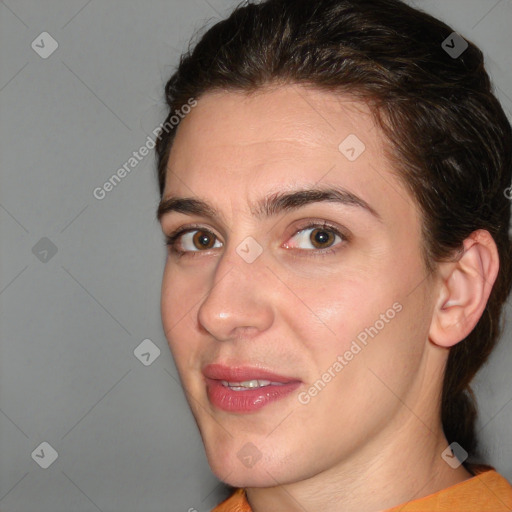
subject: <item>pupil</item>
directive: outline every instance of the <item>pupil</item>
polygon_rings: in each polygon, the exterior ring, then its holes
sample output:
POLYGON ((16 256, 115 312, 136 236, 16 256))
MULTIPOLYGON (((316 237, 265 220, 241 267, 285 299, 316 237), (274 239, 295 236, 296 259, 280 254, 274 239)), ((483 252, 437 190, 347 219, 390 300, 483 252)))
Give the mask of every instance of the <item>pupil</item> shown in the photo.
POLYGON ((315 232, 314 236, 315 246, 316 244, 323 245, 330 241, 330 235, 327 231, 323 231, 319 229, 315 232))
POLYGON ((212 239, 209 234, 208 234, 204 232, 198 232, 193 236, 193 240, 196 246, 196 247, 201 246, 204 248, 208 248, 208 249, 212 247, 212 239))

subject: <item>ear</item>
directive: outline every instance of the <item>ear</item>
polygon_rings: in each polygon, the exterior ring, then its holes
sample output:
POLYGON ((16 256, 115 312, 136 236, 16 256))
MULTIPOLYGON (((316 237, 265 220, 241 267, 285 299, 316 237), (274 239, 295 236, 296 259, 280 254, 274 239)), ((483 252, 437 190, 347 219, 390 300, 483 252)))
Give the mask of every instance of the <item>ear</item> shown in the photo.
POLYGON ((485 230, 477 230, 464 240, 464 247, 462 256, 455 262, 441 262, 438 267, 441 280, 438 298, 435 305, 428 338, 435 344, 444 347, 451 347, 467 337, 477 324, 485 308, 499 269, 499 257, 497 247, 490 233, 485 230))

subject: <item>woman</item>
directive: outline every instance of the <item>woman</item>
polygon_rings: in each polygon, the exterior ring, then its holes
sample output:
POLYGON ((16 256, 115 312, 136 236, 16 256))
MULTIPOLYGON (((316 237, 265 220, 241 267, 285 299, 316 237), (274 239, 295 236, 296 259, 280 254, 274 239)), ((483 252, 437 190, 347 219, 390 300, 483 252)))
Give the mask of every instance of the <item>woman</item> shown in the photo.
POLYGON ((157 150, 161 202, 157 211, 169 250, 162 286, 162 316, 164 329, 214 474, 236 490, 216 511, 470 511, 512 510, 512 488, 505 478, 478 458, 474 426, 476 411, 469 383, 498 341, 501 310, 511 288, 510 204, 505 193, 511 182, 512 132, 504 112, 491 91, 481 52, 443 23, 396 0, 270 0, 238 7, 229 18, 213 26, 184 58, 165 88, 170 111, 158 139, 157 150))

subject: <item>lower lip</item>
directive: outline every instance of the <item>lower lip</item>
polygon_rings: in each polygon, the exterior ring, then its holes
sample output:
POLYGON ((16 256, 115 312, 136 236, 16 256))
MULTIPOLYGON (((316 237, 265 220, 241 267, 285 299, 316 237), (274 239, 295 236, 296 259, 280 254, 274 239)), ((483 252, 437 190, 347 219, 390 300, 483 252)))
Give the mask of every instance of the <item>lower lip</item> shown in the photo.
POLYGON ((256 411, 262 408, 269 403, 277 401, 287 396, 299 387, 301 383, 297 381, 288 383, 281 385, 271 385, 258 388, 250 388, 246 390, 239 391, 235 391, 223 385, 220 380, 206 378, 208 398, 213 405, 222 410, 229 412, 248 413, 256 411))

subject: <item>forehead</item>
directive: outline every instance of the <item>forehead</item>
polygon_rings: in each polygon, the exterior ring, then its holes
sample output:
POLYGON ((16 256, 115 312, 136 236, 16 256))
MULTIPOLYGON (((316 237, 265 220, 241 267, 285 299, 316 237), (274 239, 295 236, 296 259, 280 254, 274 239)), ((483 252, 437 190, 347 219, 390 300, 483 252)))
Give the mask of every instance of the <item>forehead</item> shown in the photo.
MULTIPOLYGON (((224 146, 229 147, 238 146, 248 152, 252 151, 262 159, 265 155, 259 154, 262 144, 271 155, 286 151, 286 145, 296 145, 295 149, 290 148, 290 155, 302 149, 327 149, 338 152, 338 147, 344 135, 356 134, 375 150, 379 150, 378 146, 382 141, 368 106, 349 97, 299 85, 284 85, 263 88, 251 93, 236 91, 218 91, 207 93, 199 99, 198 104, 180 125, 175 140, 177 151, 171 152, 171 159, 180 158, 180 142, 194 140, 195 147, 199 152, 204 148, 224 146), (370 139, 365 135, 375 130, 375 136, 370 139)), ((197 153, 193 156, 200 157, 202 153, 197 153)))
POLYGON ((207 93, 198 99, 198 103, 180 124, 170 154, 164 195, 196 197, 216 203, 215 208, 227 204, 241 208, 273 192, 316 184, 342 186, 383 210, 393 210, 400 215, 410 215, 413 201, 398 179, 386 155, 387 143, 368 106, 348 96, 297 85, 286 85, 263 89, 251 95, 244 92, 220 91, 207 93))

